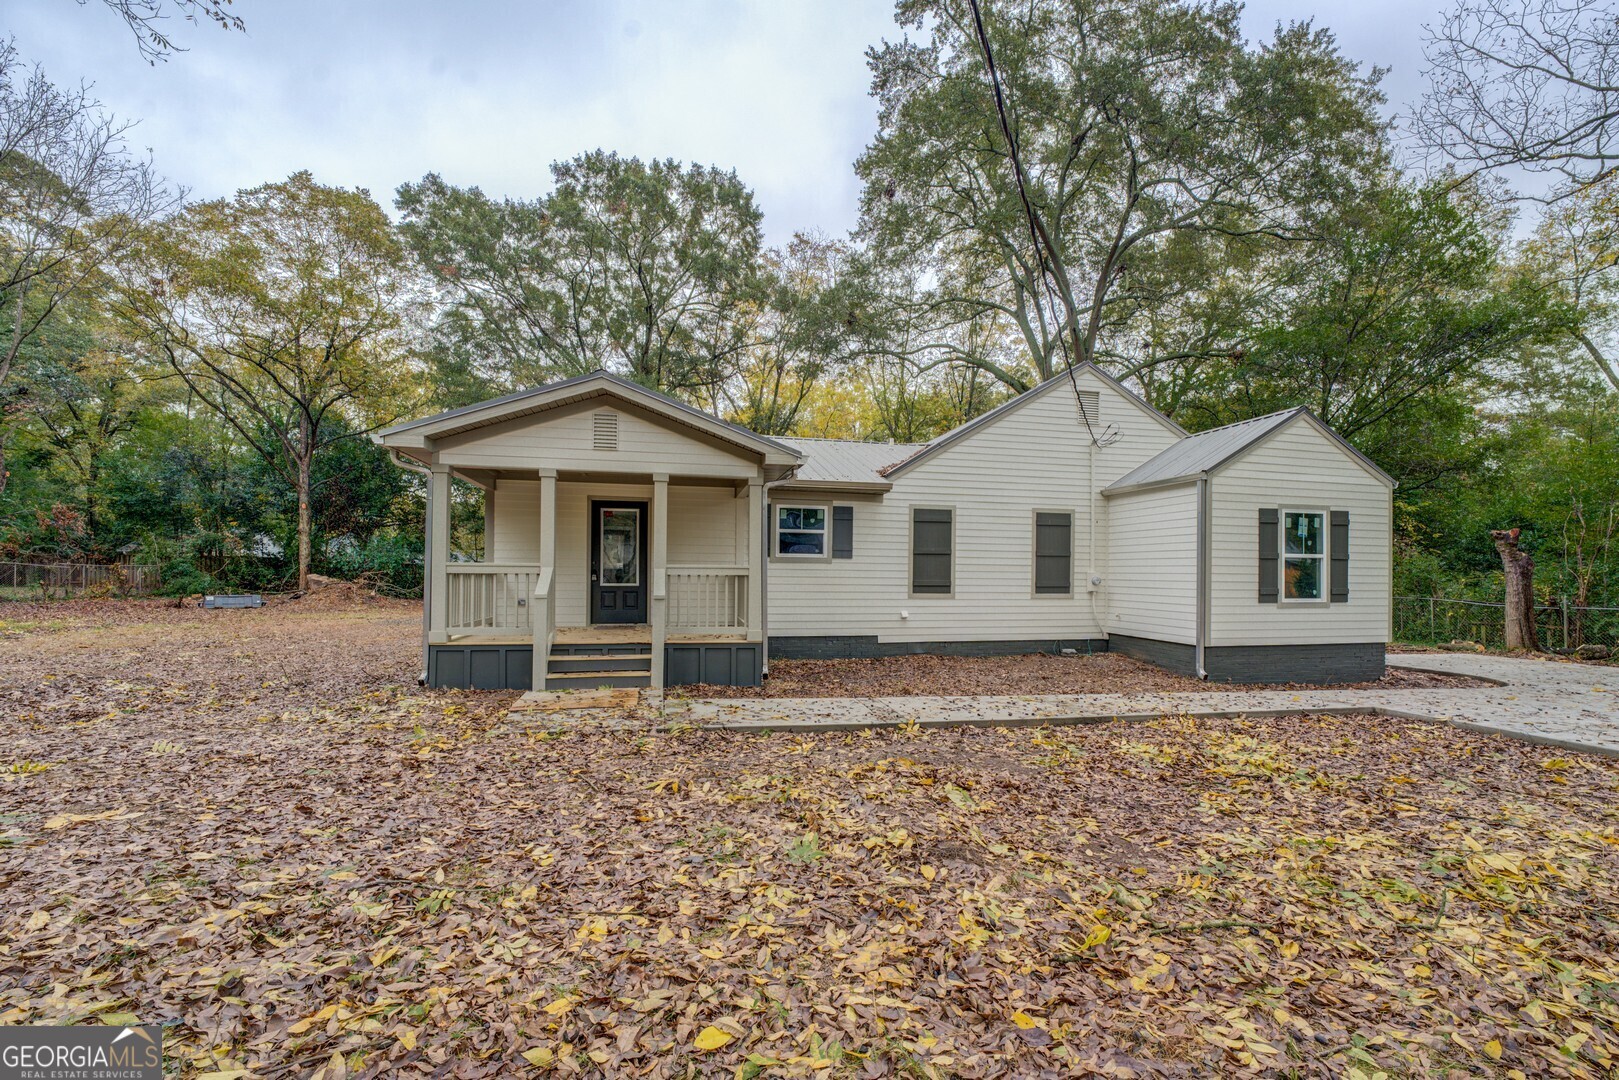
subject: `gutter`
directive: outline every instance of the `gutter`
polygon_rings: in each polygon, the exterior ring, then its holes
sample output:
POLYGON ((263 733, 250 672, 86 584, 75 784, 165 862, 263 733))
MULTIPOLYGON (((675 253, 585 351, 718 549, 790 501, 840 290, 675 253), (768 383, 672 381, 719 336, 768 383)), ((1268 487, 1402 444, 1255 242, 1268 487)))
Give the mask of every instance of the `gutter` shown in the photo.
POLYGON ((1197 679, 1206 681, 1208 677, 1205 660, 1209 603, 1209 490, 1207 474, 1202 474, 1196 480, 1196 551, 1195 666, 1197 679))

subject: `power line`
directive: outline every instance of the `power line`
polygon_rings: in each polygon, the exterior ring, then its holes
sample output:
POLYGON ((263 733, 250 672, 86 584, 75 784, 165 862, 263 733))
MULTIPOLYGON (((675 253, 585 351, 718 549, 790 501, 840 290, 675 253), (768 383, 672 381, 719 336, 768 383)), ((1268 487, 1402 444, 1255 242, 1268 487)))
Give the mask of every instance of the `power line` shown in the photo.
POLYGON ((1100 446, 1117 440, 1117 434, 1104 431, 1103 436, 1098 436, 1085 409, 1074 367, 1080 348, 1077 319, 1071 305, 1054 287, 1052 277, 1060 257, 1041 223, 1029 193, 1027 179, 1014 131, 1009 118, 1004 96, 991 45, 977 0, 969 0, 978 39, 983 52, 1001 129, 1006 140, 1013 169, 1016 187, 1028 227, 1043 290, 1046 295, 1052 321, 1061 328, 1057 336, 1064 359, 1064 366, 1074 393, 1077 413, 1086 427, 1093 444, 1100 446), (1066 334, 1071 334, 1074 339, 1071 346, 1066 334))

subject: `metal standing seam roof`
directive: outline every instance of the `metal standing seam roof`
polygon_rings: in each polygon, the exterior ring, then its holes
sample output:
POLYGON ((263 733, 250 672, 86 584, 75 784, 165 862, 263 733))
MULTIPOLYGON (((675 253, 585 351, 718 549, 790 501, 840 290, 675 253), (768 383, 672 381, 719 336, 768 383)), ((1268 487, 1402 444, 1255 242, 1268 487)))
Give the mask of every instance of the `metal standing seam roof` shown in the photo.
POLYGON ((802 455, 803 460, 791 482, 800 484, 837 483, 888 484, 881 470, 908 457, 927 444, 877 443, 850 440, 784 437, 777 439, 802 455))
POLYGON ((1173 444, 1104 489, 1111 491, 1196 477, 1215 468, 1307 410, 1296 407, 1290 409, 1212 429, 1187 437, 1173 444))

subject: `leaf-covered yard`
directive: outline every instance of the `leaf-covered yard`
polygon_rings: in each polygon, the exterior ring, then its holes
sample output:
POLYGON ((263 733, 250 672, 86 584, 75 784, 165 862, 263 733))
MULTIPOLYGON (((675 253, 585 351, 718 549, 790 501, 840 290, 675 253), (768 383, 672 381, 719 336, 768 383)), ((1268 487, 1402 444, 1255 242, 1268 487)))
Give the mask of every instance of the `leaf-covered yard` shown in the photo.
POLYGON ((1071 728, 785 735, 582 729, 503 712, 514 695, 430 693, 408 685, 419 628, 408 605, 312 609, 208 613, 146 605, 0 606, 0 897, 0 1023, 164 1021, 178 1072, 238 1075, 450 1074, 935 1076, 1120 1075, 1608 1075, 1619 1043, 1619 765, 1415 721, 1308 717, 1071 728))

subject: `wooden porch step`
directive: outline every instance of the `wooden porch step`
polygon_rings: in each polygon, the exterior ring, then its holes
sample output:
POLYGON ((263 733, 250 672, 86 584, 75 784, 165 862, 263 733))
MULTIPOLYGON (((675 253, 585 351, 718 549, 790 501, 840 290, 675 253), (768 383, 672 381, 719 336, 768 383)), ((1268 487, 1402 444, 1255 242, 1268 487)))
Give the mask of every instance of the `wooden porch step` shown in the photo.
POLYGON ((610 670, 572 671, 546 674, 546 690, 595 689, 604 687, 619 688, 645 688, 650 686, 651 672, 649 667, 643 667, 637 670, 610 670))
POLYGON ((551 676, 581 672, 629 671, 637 672, 650 670, 650 650, 638 652, 584 654, 580 653, 552 652, 548 658, 548 672, 551 676))

